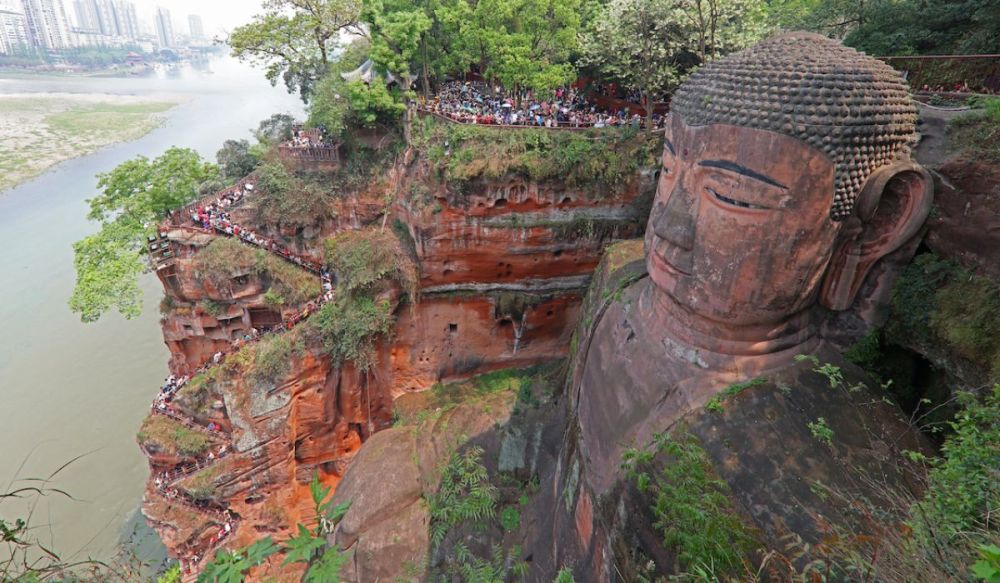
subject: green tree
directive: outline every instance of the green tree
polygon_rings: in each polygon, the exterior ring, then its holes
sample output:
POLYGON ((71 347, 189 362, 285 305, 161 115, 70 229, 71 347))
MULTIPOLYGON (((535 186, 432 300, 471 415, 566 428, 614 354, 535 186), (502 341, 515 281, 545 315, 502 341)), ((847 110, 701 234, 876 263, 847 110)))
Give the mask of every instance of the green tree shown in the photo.
POLYGON ((255 136, 260 143, 266 145, 275 145, 288 140, 292 139, 292 128, 295 124, 295 118, 288 114, 278 113, 260 122, 258 129, 254 132, 255 136))
POLYGON ((342 33, 347 32, 363 34, 358 22, 362 6, 361 0, 264 0, 264 13, 255 16, 252 22, 236 28, 227 39, 233 56, 265 67, 265 76, 275 86, 280 78, 290 93, 298 92, 304 101, 308 101, 315 82, 326 73, 342 33))
POLYGON ((404 90, 409 90, 413 81, 411 68, 421 44, 422 37, 431 28, 431 19, 420 6, 411 0, 366 0, 362 18, 366 25, 371 45, 371 58, 378 68, 386 70, 400 80, 404 90))
POLYGON ((341 134, 350 125, 356 125, 352 115, 349 83, 342 78, 340 74, 352 71, 367 60, 370 52, 370 44, 367 39, 358 38, 346 47, 335 62, 331 64, 329 73, 317 84, 309 106, 308 124, 314 127, 323 126, 329 135, 341 134))
POLYGON ((463 70, 470 64, 476 64, 491 82, 500 82, 512 90, 527 89, 546 91, 575 79, 575 71, 568 61, 577 47, 577 37, 580 25, 581 0, 451 0, 437 8, 435 13, 442 23, 444 34, 454 39, 451 49, 453 62, 463 70))
POLYGON ((103 192, 89 201, 89 219, 100 222, 100 230, 74 244, 77 281, 69 302, 70 308, 85 322, 94 322, 113 307, 128 319, 140 314, 142 297, 137 278, 148 268, 143 259, 145 238, 155 233, 157 225, 171 209, 177 208, 195 199, 200 184, 217 175, 217 167, 203 161, 194 150, 173 147, 154 160, 141 156, 120 165, 109 173, 98 175, 98 186, 103 192))
POLYGON ((686 34, 685 43, 688 49, 696 54, 701 64, 715 59, 727 53, 747 47, 763 37, 767 32, 765 3, 761 0, 676 0, 672 20, 681 25, 686 34))
POLYGON ((406 108, 400 90, 391 90, 382 82, 377 80, 369 84, 359 81, 348 83, 346 87, 352 117, 359 125, 367 127, 374 127, 378 125, 393 125, 406 108))
POLYGON ((600 17, 596 18, 582 38, 582 62, 593 67, 626 88, 640 93, 645 105, 647 122, 652 120, 654 96, 675 89, 681 77, 678 54, 683 50, 681 29, 672 17, 674 1, 670 0, 612 0, 600 17))
POLYGON ((258 155, 253 151, 250 142, 245 140, 226 140, 221 149, 215 154, 221 176, 225 179, 231 181, 237 180, 247 175, 254 170, 260 161, 258 155))

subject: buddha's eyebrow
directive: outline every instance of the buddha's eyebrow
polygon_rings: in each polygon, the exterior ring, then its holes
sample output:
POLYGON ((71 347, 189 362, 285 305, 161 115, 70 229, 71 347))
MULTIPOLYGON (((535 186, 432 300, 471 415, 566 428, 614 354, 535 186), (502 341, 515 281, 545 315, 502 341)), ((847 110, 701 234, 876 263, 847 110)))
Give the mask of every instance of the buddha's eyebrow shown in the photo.
POLYGON ((676 152, 673 145, 669 139, 668 138, 664 138, 665 145, 672 155, 676 155, 676 152))
POLYGON ((699 162, 699 166, 713 168, 717 168, 734 172, 738 174, 752 178, 787 191, 788 187, 767 176, 731 161, 723 160, 704 160, 699 162))

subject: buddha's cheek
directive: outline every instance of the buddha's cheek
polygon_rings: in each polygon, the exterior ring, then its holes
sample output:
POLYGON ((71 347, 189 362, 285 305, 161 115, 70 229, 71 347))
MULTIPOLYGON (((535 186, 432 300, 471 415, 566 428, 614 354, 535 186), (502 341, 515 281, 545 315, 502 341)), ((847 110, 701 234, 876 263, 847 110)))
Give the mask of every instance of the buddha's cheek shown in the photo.
POLYGON ((815 275, 826 261, 815 247, 817 233, 803 231, 790 224, 786 215, 779 213, 748 215, 721 211, 703 214, 699 223, 699 241, 695 251, 693 275, 675 287, 673 296, 677 299, 687 296, 687 303, 697 312, 714 319, 740 323, 763 322, 794 312, 798 307, 798 299, 810 293, 815 275))

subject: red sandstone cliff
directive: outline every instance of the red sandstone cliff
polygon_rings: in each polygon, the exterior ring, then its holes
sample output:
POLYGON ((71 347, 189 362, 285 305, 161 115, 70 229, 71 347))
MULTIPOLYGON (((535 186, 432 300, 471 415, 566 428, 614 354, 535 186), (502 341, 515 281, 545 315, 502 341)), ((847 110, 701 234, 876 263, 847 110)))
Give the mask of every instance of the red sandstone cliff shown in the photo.
POLYGON ((637 174, 610 196, 595 196, 585 188, 528 181, 516 174, 473 182, 457 194, 420 153, 412 151, 376 184, 396 199, 385 216, 384 196, 371 187, 361 195, 337 199, 327 218, 305 227, 262 223, 249 196, 246 205, 232 211, 232 221, 286 245, 309 260, 318 260, 323 239, 346 229, 393 229, 420 271, 416 301, 409 301, 395 288, 385 288, 380 296, 394 302, 395 332, 377 343, 373 369, 360 371, 348 361, 339 367, 311 339, 303 338, 288 367, 272 378, 264 378, 254 363, 259 350, 272 350, 271 339, 249 344, 234 353, 233 341, 288 320, 306 302, 290 302, 277 306, 267 300, 276 276, 258 268, 238 268, 213 278, 204 274, 205 251, 224 235, 191 228, 183 215, 162 229, 171 253, 157 258, 156 271, 165 288, 163 328, 174 375, 190 375, 208 363, 209 367, 181 388, 171 402, 171 412, 186 423, 215 428, 202 452, 186 457, 156 455, 156 439, 139 435, 151 462, 151 482, 142 511, 176 557, 201 560, 218 544, 240 547, 268 533, 280 541, 297 523, 312 520, 307 483, 316 472, 325 484, 336 485, 362 443, 392 424, 394 400, 402 395, 426 390, 437 383, 501 368, 525 366, 565 356, 584 290, 607 242, 641 233, 654 186, 651 174, 637 174), (230 352, 221 364, 211 365, 213 353, 230 352), (233 529, 217 544, 213 539, 228 523, 233 529), (153 479, 166 473, 166 488, 153 479))

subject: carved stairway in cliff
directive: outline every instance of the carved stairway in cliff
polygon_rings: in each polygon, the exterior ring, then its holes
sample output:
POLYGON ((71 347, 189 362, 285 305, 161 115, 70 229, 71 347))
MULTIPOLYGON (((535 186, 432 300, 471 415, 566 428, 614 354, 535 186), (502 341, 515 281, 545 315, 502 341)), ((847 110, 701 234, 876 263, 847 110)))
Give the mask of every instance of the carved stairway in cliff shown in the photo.
MULTIPOLYGON (((245 202, 245 195, 253 193, 253 180, 249 177, 215 196, 195 202, 172 214, 168 229, 161 229, 158 237, 150 237, 149 244, 151 262, 156 270, 171 270, 181 252, 172 233, 176 231, 203 237, 225 236, 234 238, 247 245, 264 250, 322 279, 321 294, 272 329, 233 343, 232 350, 219 352, 192 374, 210 373, 213 368, 224 366, 232 352, 272 334, 284 332, 302 322, 335 295, 331 280, 319 264, 310 258, 298 255, 247 228, 234 223, 226 211, 245 202), (200 226, 185 224, 186 217, 200 226)), ((174 406, 173 397, 191 377, 186 376, 176 381, 172 374, 153 402, 150 413, 167 417, 216 441, 224 441, 223 445, 211 448, 207 457, 199 458, 192 462, 181 462, 166 470, 153 474, 146 495, 158 498, 169 507, 176 505, 201 517, 205 525, 195 529, 175 551, 180 557, 184 581, 195 581, 200 563, 239 527, 239 516, 231 513, 228 508, 216 507, 195 499, 180 486, 181 482, 225 459, 233 449, 232 435, 214 422, 209 427, 199 423, 174 406)))

